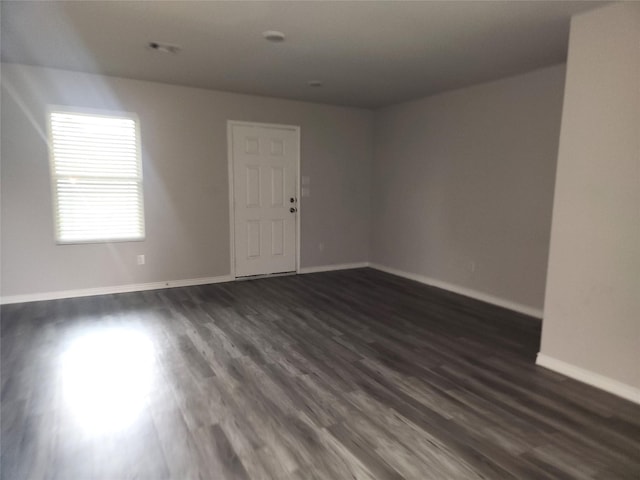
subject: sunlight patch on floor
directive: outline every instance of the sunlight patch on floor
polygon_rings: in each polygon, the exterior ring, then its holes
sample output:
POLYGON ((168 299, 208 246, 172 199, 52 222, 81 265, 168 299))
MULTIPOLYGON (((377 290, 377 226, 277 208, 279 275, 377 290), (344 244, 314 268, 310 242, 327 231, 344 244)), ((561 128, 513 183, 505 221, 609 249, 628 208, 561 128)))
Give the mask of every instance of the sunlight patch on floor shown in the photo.
POLYGON ((154 351, 153 344, 145 334, 134 329, 112 328, 89 333, 75 340, 68 350, 63 354, 62 368, 63 388, 65 402, 76 422, 88 433, 93 434, 114 433, 125 429, 134 422, 143 409, 152 383, 154 372, 154 351))

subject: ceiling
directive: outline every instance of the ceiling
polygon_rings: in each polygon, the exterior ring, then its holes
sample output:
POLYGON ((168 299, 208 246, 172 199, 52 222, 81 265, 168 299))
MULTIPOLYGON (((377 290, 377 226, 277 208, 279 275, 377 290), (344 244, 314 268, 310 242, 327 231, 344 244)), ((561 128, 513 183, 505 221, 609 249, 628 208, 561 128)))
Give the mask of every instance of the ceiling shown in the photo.
POLYGON ((220 90, 352 106, 375 108, 536 69, 566 60, 570 15, 599 6, 604 2, 557 1, 327 2, 115 1, 39 2, 1 1, 2 61, 36 65, 220 90), (182 47, 178 55, 165 54, 146 48, 150 41, 171 43, 182 47), (261 36, 264 30, 280 30, 286 34, 285 42, 270 43, 261 36), (322 80, 323 87, 308 87, 308 80, 322 80))

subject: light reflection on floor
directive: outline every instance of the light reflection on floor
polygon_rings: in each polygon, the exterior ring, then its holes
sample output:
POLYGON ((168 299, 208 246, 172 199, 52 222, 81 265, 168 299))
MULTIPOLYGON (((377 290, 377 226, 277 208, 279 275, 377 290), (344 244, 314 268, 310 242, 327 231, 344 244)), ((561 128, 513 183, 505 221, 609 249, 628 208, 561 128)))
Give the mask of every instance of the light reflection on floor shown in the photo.
POLYGON ((88 434, 97 435, 122 431, 134 422, 143 409, 152 384, 154 372, 154 350, 152 341, 141 331, 128 328, 105 328, 78 337, 64 353, 62 359, 62 372, 64 400, 74 421, 88 434))

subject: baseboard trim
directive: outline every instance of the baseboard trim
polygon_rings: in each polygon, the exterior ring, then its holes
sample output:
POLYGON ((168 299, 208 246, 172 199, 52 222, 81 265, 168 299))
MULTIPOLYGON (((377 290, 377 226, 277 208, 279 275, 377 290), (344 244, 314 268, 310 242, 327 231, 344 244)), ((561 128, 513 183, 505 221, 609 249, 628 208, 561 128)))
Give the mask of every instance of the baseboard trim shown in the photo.
POLYGON ((539 352, 536 359, 536 364, 540 366, 610 393, 640 405, 640 389, 631 386, 605 376, 549 356, 539 352))
POLYGON ((70 298, 122 293, 191 286, 226 282, 234 280, 229 274, 224 276, 198 278, 136 284, 129 284, 113 286, 61 291, 16 295, 0 297, 0 305, 9 304, 70 298))
POLYGON ((495 296, 459 286, 446 282, 422 275, 408 272, 374 263, 368 264, 371 268, 419 282, 431 286, 450 291, 454 293, 492 304, 533 317, 540 319, 543 317, 543 310, 500 298, 495 296))
POLYGON ((369 262, 357 262, 355 263, 336 264, 310 267, 303 267, 298 270, 298 273, 302 274, 313 273, 342 270, 351 269, 364 268, 369 266, 369 262))
MULTIPOLYGON (((122 293, 180 287, 219 283, 233 281, 237 279, 229 275, 224 276, 199 278, 137 284, 129 284, 113 286, 39 293, 6 296, 0 297, 0 305, 70 298, 122 293)), ((338 264, 313 267, 306 267, 299 269, 298 273, 302 274, 359 268, 363 268, 369 265, 366 261, 357 263, 338 264)))

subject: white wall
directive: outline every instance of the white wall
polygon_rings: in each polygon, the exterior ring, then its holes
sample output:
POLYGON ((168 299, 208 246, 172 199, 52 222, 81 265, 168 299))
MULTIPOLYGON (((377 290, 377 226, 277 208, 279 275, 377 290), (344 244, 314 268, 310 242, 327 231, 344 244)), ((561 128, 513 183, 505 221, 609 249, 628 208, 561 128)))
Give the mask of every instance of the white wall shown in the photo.
POLYGON ((426 278, 430 282, 507 305, 531 313, 542 312, 555 173, 562 104, 565 68, 559 65, 522 75, 441 94, 380 110, 375 115, 372 202, 372 236, 371 259, 373 263, 426 278))
POLYGON ((629 2, 617 4, 576 16, 572 20, 553 216, 540 362, 631 398, 634 387, 636 401, 640 401, 640 333, 640 49, 640 4, 629 2))
POLYGON ((229 223, 226 120, 237 120, 301 125, 301 175, 311 176, 311 197, 302 199, 301 266, 305 267, 366 261, 368 257, 370 168, 372 137, 372 114, 369 110, 339 107, 227 93, 42 68, 2 64, 1 199, 1 296, 7 296, 140 283, 222 276, 229 274, 229 223), (46 134, 46 108, 48 104, 65 105, 136 112, 140 118, 142 139, 147 237, 145 241, 107 244, 55 245, 54 238, 46 134), (135 265, 138 253, 146 254, 147 263, 143 268, 135 265), (321 252, 317 245, 322 242, 325 247, 321 252))

